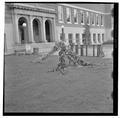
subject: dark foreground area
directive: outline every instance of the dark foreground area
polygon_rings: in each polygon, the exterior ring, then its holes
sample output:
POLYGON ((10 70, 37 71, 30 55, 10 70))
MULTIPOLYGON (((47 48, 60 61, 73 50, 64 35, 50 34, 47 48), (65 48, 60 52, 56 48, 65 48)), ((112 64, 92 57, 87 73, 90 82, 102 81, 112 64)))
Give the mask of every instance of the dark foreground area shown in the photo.
POLYGON ((57 66, 58 61, 58 57, 56 56, 52 56, 42 63, 43 64, 37 63, 31 63, 31 61, 37 56, 28 56, 30 55, 18 56, 13 55, 11 56, 5 56, 5 91, 4 96, 5 94, 5 112, 36 112, 40 113, 47 112, 53 112, 58 113, 56 112, 81 113, 113 113, 113 102, 110 95, 112 91, 113 87, 113 80, 111 77, 111 72, 113 71, 112 66, 113 68, 113 63, 112 59, 93 57, 81 57, 86 61, 88 61, 95 64, 100 64, 93 67, 71 67, 67 68, 65 76, 58 72, 50 72, 51 70, 57 66))

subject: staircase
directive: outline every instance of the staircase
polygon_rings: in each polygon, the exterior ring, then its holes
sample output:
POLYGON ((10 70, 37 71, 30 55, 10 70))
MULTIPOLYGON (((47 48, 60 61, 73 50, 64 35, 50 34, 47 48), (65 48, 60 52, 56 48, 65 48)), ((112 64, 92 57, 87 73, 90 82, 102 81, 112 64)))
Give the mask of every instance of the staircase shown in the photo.
POLYGON ((54 42, 51 43, 38 43, 24 44, 17 44, 14 48, 15 54, 19 54, 18 55, 22 54, 26 54, 30 53, 33 54, 35 50, 38 50, 39 55, 41 53, 48 53, 52 48, 55 44, 54 42))

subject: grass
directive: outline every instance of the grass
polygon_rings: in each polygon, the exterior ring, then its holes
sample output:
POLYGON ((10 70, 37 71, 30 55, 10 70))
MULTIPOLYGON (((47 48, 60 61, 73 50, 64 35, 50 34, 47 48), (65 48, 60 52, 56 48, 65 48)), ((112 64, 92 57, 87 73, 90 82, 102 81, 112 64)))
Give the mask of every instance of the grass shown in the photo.
POLYGON ((34 112, 39 113, 48 112, 52 112, 59 113, 57 112, 80 113, 112 113, 113 111, 113 102, 110 96, 111 92, 113 88, 113 78, 112 80, 111 75, 113 64, 113 63, 112 59, 104 59, 96 57, 80 57, 83 59, 90 62, 95 64, 99 64, 99 66, 96 66, 92 68, 88 67, 71 67, 67 69, 66 68, 66 73, 67 74, 63 75, 58 72, 48 72, 57 66, 58 61, 58 57, 56 56, 52 56, 49 58, 44 62, 42 64, 38 63, 31 63, 31 61, 37 56, 27 55, 22 56, 18 56, 12 55, 14 56, 5 56, 5 108, 5 112, 34 112))

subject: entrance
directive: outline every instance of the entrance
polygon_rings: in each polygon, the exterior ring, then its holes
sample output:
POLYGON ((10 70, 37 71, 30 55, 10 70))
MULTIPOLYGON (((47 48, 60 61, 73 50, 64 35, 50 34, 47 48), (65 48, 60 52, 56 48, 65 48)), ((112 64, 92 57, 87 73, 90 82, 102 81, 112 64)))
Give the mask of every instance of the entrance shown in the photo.
POLYGON ((33 22, 33 32, 34 40, 37 44, 38 43, 42 42, 41 35, 41 25, 39 20, 38 19, 34 19, 33 22))
POLYGON ((28 31, 28 27, 26 18, 22 17, 21 18, 20 17, 18 21, 19 35, 21 43, 22 44, 30 43, 29 42, 28 31))
POLYGON ((46 31, 45 29, 46 33, 46 38, 47 42, 52 42, 52 25, 50 20, 46 20, 45 25, 45 27, 46 31))

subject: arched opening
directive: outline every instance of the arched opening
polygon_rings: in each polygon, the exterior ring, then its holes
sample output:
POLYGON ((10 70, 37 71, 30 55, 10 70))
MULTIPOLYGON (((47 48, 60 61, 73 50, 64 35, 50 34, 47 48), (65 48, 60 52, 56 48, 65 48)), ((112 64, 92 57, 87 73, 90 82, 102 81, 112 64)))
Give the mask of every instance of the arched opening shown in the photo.
POLYGON ((37 44, 38 43, 42 42, 41 37, 41 25, 39 20, 38 19, 34 19, 33 22, 33 32, 34 40, 37 44))
POLYGON ((45 29, 46 33, 46 38, 47 42, 52 42, 53 38, 52 40, 52 26, 51 21, 47 20, 46 21, 45 23, 45 27, 46 31, 45 29))
POLYGON ((18 21, 19 35, 21 44, 24 44, 29 43, 28 29, 28 26, 26 18, 22 17, 21 18, 20 17, 18 21))

